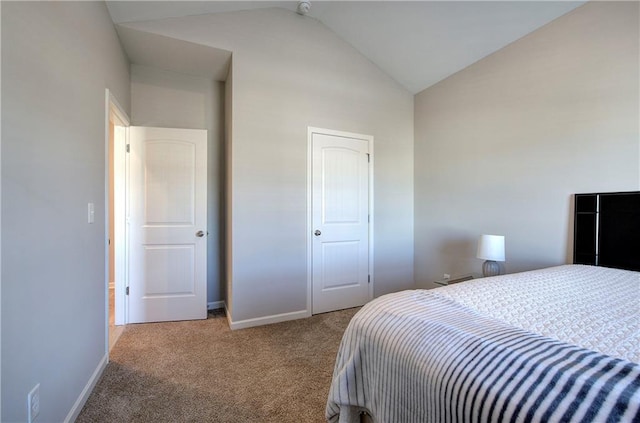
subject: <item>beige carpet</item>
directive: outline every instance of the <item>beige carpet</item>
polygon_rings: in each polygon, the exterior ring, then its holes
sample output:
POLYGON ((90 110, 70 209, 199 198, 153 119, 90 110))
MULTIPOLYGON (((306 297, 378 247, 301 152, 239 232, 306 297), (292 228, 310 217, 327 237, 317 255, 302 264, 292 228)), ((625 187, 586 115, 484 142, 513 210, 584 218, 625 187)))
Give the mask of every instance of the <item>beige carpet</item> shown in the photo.
POLYGON ((111 353, 111 360, 77 420, 81 422, 276 422, 324 422, 324 410, 336 355, 342 334, 357 308, 314 316, 306 319, 254 328, 232 331, 228 327, 226 319, 222 314, 211 314, 208 320, 136 325, 128 325, 111 353))

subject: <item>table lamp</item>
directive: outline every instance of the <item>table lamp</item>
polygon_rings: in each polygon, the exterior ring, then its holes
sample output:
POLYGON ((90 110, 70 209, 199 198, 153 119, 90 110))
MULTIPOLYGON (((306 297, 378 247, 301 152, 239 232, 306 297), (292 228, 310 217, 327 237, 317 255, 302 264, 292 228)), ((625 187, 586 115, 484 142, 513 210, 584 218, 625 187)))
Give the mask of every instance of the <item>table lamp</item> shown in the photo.
POLYGON ((500 275, 501 271, 500 266, 497 262, 501 262, 505 261, 505 243, 504 236, 494 235, 481 235, 478 243, 477 258, 486 260, 483 264, 482 270, 485 277, 500 275))

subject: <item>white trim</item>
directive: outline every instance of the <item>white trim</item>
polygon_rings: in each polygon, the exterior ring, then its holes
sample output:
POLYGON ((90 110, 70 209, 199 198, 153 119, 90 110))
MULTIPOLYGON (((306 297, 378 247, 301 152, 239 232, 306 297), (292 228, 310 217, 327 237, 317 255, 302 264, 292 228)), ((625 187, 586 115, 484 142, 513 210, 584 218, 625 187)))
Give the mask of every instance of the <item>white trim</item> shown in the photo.
POLYGON ((126 288, 129 284, 128 277, 128 226, 126 222, 128 214, 128 167, 129 158, 126 152, 126 147, 129 135, 128 126, 124 126, 124 130, 120 127, 113 127, 116 133, 114 137, 113 167, 114 171, 114 247, 115 261, 114 265, 115 277, 115 314, 114 324, 119 325, 128 323, 128 303, 126 293, 126 288))
POLYGON ((374 141, 373 137, 368 138, 369 144, 369 273, 370 277, 369 290, 369 300, 374 299, 374 285, 375 281, 374 268, 374 224, 375 217, 374 208, 374 162, 375 158, 374 151, 374 141))
POLYGON ((369 273, 370 277, 369 290, 369 300, 373 299, 374 293, 374 214, 374 138, 373 136, 335 130, 313 127, 308 127, 307 160, 307 230, 306 234, 307 248, 307 308, 309 315, 313 315, 313 304, 312 299, 313 283, 312 252, 313 241, 311 234, 313 230, 312 219, 313 215, 312 194, 312 186, 313 140, 313 134, 321 134, 367 141, 369 154, 369 214, 370 218, 369 225, 369 273))
POLYGON ((307 292, 306 307, 311 316, 313 313, 313 304, 312 300, 313 282, 313 250, 312 245, 313 241, 311 235, 313 228, 313 202, 312 198, 313 192, 312 188, 313 178, 313 141, 313 133, 318 130, 316 128, 308 127, 307 154, 307 227, 305 239, 306 239, 307 251, 307 292))
POLYGON ((225 309, 229 325, 231 330, 242 329, 252 327, 259 326, 293 320, 304 318, 311 317, 310 311, 306 310, 295 311, 295 312, 284 313, 268 316, 237 321, 234 322, 231 318, 226 307, 226 302, 225 305, 225 309))
POLYGON ((208 310, 212 310, 219 309, 227 307, 226 306, 224 301, 215 301, 213 302, 208 302, 207 308, 208 310))
POLYGON ((74 422, 77 418, 105 369, 108 361, 108 354, 105 354, 98 364, 91 377, 80 394, 73 406, 64 420, 65 423, 70 422, 74 422))
MULTIPOLYGON (((126 252, 123 247, 125 238, 124 229, 121 224, 114 223, 115 238, 122 241, 115 245, 114 249, 115 253, 116 273, 114 282, 109 281, 109 234, 110 230, 109 217, 109 204, 110 172, 109 153, 110 121, 112 120, 120 126, 128 127, 130 123, 128 116, 112 92, 106 87, 105 92, 105 199, 105 211, 104 215, 105 221, 105 283, 105 352, 108 362, 109 346, 109 289, 112 282, 115 289, 115 324, 120 325, 126 322, 124 299, 124 290, 126 274, 123 269, 126 265, 126 252)), ((114 162, 116 162, 115 154, 120 150, 114 147, 114 162)), ((116 209, 114 213, 117 222, 117 217, 120 210, 116 209)), ((124 145, 120 149, 124 152, 124 145)), ((121 204, 118 208, 124 208, 121 204)))

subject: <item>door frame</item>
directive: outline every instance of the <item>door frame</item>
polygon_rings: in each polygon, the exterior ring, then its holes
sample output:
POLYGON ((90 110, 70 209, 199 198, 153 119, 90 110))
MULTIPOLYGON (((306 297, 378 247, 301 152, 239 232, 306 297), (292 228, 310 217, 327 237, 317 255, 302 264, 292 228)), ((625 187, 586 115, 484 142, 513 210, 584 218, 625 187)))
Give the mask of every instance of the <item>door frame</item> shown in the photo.
POLYGON ((369 300, 373 299, 375 275, 374 274, 374 164, 374 136, 315 127, 308 127, 307 162, 307 231, 306 235, 307 245, 307 308, 309 316, 313 315, 313 304, 312 300, 313 284, 313 238, 312 234, 313 230, 313 194, 313 134, 319 134, 367 141, 369 153, 368 177, 369 181, 368 203, 369 215, 368 235, 369 239, 368 248, 368 268, 370 279, 368 290, 369 300))
POLYGON ((112 92, 107 88, 105 92, 105 220, 105 335, 106 354, 109 353, 109 265, 110 261, 109 244, 110 233, 109 192, 111 181, 109 154, 110 120, 118 121, 119 126, 125 127, 125 137, 124 142, 117 143, 114 135, 114 152, 113 156, 114 166, 113 178, 114 182, 114 256, 115 267, 114 318, 116 325, 126 324, 127 320, 126 311, 126 287, 127 283, 126 276, 127 257, 126 226, 126 182, 127 168, 126 145, 128 141, 128 128, 130 124, 130 120, 126 112, 112 92))

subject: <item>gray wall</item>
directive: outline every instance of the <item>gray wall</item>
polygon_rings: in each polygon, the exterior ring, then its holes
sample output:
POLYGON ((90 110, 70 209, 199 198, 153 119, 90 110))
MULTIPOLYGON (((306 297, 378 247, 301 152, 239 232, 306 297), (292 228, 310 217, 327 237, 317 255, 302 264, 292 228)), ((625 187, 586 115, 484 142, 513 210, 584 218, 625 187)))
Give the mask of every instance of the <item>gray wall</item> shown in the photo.
POLYGON ((456 275, 480 272, 481 261, 475 258, 476 243, 480 233, 506 235, 506 270, 512 272, 572 262, 572 193, 635 190, 640 189, 639 124, 639 43, 637 2, 590 2, 417 95, 415 102, 415 245, 416 281, 418 286, 433 287, 429 282, 441 278, 444 272, 456 275))
POLYGON ((232 320, 238 321, 306 310, 307 293, 307 127, 312 126, 360 133, 374 136, 375 160, 375 296, 413 286, 413 96, 319 22, 282 9, 257 10, 126 24, 131 27, 227 50, 233 52, 232 123, 230 174, 230 263, 232 320))
POLYGON ((172 127, 179 128, 204 129, 208 130, 208 225, 207 284, 208 302, 222 301, 224 297, 221 268, 224 259, 222 255, 223 248, 221 237, 222 220, 223 158, 222 148, 224 127, 224 83, 201 77, 191 76, 144 66, 131 65, 131 88, 132 124, 138 126, 172 127))
POLYGON ((106 353, 105 314, 105 88, 110 88, 125 109, 129 109, 129 68, 104 3, 50 2, 2 3, 2 150, 1 154, 2 238, 2 422, 26 421, 26 394, 40 382, 40 422, 59 422, 64 420, 106 353), (87 224, 87 205, 90 201, 95 203, 95 224, 87 224))

